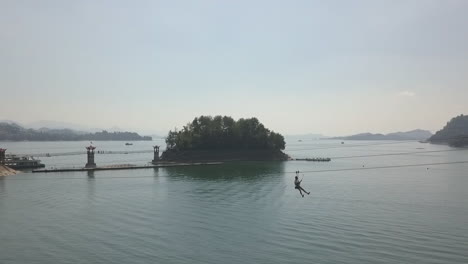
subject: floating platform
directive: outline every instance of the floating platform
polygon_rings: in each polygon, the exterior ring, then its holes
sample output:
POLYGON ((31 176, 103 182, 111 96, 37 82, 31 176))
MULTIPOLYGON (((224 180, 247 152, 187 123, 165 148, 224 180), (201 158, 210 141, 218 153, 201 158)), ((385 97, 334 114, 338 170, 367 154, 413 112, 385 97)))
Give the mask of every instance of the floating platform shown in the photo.
POLYGON ((199 162, 197 163, 163 163, 147 165, 139 165, 125 164, 106 166, 91 168, 68 168, 46 169, 39 169, 31 171, 34 173, 42 173, 65 172, 88 171, 116 170, 144 169, 153 168, 168 167, 191 166, 215 165, 223 164, 223 162, 199 162))
POLYGON ((294 160, 301 161, 305 161, 320 162, 330 162, 331 160, 331 158, 299 158, 294 160))

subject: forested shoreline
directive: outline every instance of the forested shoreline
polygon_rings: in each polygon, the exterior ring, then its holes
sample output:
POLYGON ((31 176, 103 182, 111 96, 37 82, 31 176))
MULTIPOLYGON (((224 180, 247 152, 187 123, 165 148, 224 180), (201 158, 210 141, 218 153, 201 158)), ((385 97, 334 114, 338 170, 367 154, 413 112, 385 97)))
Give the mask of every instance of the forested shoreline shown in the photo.
POLYGON ((428 141, 435 144, 448 144, 454 147, 461 147, 468 146, 468 116, 462 114, 458 116, 451 119, 444 127, 444 128, 436 132, 428 141))

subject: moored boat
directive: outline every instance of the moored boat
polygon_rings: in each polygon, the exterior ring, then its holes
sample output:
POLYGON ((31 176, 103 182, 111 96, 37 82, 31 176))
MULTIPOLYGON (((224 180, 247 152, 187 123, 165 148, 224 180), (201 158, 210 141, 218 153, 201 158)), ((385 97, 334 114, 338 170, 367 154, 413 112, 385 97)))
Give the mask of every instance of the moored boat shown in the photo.
POLYGON ((33 156, 27 156, 19 157, 15 155, 7 155, 4 161, 4 165, 13 169, 26 169, 43 168, 46 166, 45 165, 41 163, 41 161, 32 157, 33 156))

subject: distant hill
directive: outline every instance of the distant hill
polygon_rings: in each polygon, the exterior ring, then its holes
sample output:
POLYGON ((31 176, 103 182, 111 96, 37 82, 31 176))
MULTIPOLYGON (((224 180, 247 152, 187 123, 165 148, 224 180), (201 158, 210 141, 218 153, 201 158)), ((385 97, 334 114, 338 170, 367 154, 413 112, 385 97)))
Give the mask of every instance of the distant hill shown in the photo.
POLYGON ((452 146, 459 147, 468 146, 468 116, 462 114, 462 115, 452 118, 444 127, 444 128, 436 132, 433 136, 429 138, 429 142, 437 144, 448 144, 452 146))
MULTIPOLYGON (((54 121, 46 120, 39 120, 41 121, 37 121, 24 124, 19 124, 22 126, 26 128, 39 129, 45 128, 50 129, 67 129, 75 131, 83 131, 89 133, 98 132, 103 130, 101 129, 91 129, 85 126, 67 122, 54 121)), ((111 131, 115 131, 117 130, 113 130, 111 131)))
POLYGON ((307 140, 316 140, 320 139, 327 138, 327 137, 321 134, 316 134, 310 133, 308 134, 302 134, 290 135, 286 135, 285 138, 289 141, 307 140))
POLYGON ((404 132, 400 132, 390 133, 386 135, 386 137, 395 140, 426 140, 433 135, 430 131, 426 130, 417 129, 415 130, 404 132))
POLYGON ((153 139, 148 136, 141 136, 134 132, 109 132, 105 131, 93 133, 82 132, 69 129, 51 129, 47 128, 33 129, 27 129, 15 123, 2 122, 0 125, 0 141, 71 141, 94 140, 96 141, 100 140, 107 141, 105 140, 126 141, 151 140, 153 139))
POLYGON ((426 140, 432 136, 432 132, 425 130, 417 129, 412 131, 404 132, 398 132, 386 134, 361 133, 359 134, 343 137, 336 137, 331 139, 355 140, 426 140))

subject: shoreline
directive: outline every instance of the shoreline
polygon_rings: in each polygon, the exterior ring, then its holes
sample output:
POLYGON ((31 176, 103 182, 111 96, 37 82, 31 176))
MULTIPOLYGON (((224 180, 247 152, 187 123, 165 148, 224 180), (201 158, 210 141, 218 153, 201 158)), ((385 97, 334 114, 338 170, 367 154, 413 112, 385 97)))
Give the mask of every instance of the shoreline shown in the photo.
POLYGON ((221 162, 244 161, 286 161, 291 160, 291 157, 280 150, 268 150, 263 149, 249 150, 216 150, 210 149, 212 150, 167 150, 162 153, 161 158, 161 162, 221 162))
POLYGON ((0 165, 0 177, 2 177, 14 175, 19 173, 19 171, 17 171, 8 167, 4 165, 0 165))

